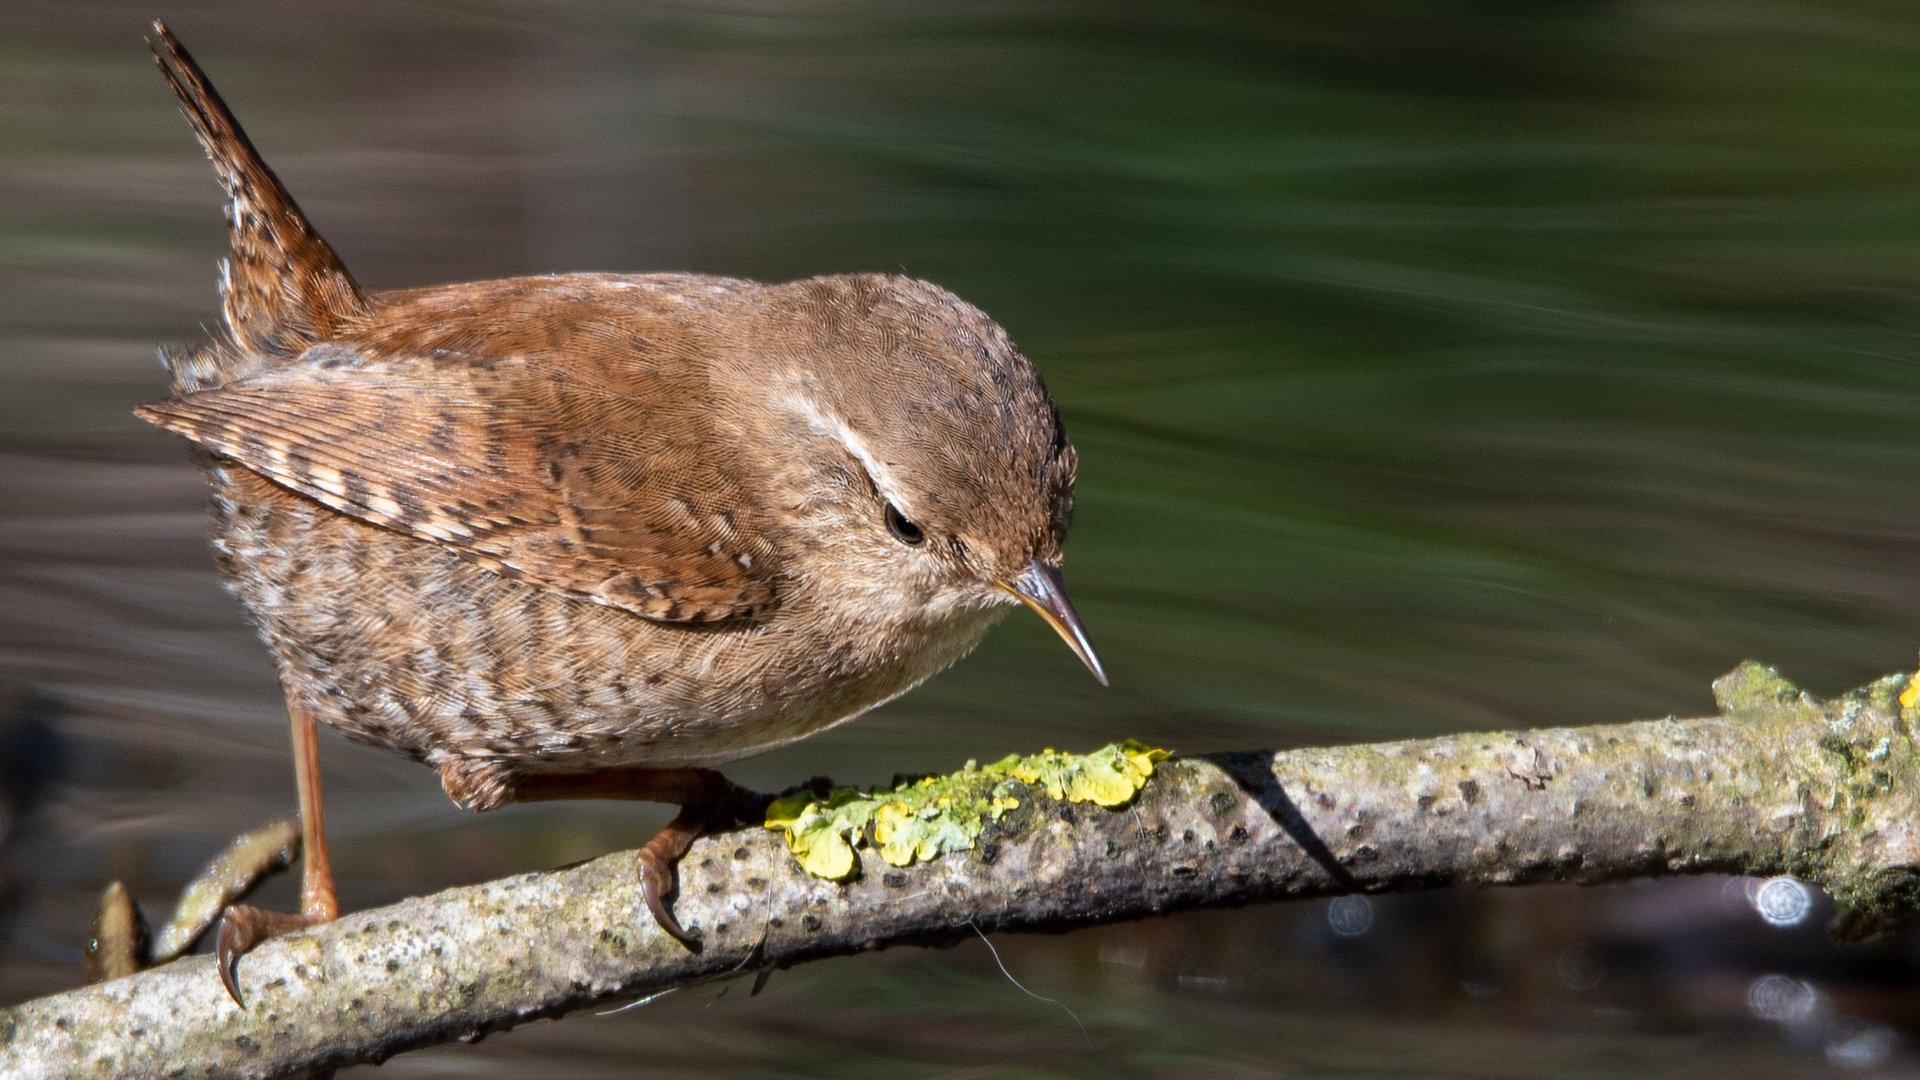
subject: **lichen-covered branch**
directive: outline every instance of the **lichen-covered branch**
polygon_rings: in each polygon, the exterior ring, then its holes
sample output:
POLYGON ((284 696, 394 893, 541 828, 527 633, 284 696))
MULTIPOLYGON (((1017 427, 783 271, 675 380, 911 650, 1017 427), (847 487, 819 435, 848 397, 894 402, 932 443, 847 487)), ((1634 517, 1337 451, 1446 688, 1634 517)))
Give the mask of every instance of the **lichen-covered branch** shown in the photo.
POLYGON ((705 943, 693 954, 659 932, 638 901, 631 854, 412 899, 266 944, 240 964, 248 1009, 235 1008, 204 957, 0 1010, 0 1076, 302 1074, 501 1028, 615 997, 897 943, 937 941, 973 931, 1072 927, 1253 900, 1452 885, 1568 880, 1594 882, 1670 873, 1796 874, 1873 921, 1907 916, 1920 904, 1920 748, 1898 698, 1906 679, 1892 677, 1830 702, 1814 702, 1764 668, 1748 664, 1719 681, 1721 717, 1491 734, 1287 752, 1210 755, 1165 761, 1134 803, 1116 811, 1031 796, 984 829, 978 848, 900 869, 863 850, 858 876, 843 885, 803 874, 775 832, 745 829, 701 840, 681 867, 677 914, 705 943))

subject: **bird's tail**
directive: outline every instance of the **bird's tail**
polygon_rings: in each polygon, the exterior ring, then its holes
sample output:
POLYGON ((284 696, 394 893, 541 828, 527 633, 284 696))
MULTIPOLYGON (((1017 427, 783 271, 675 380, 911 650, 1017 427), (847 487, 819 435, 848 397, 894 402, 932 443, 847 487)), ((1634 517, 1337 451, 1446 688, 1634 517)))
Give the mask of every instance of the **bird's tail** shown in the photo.
POLYGON ((227 210, 232 252, 222 268, 221 290, 226 322, 234 346, 243 354, 293 355, 317 340, 327 339, 367 312, 367 298, 332 249, 317 232, 257 151, 193 58, 162 22, 155 20, 150 44, 158 66, 177 96, 229 199, 227 210))

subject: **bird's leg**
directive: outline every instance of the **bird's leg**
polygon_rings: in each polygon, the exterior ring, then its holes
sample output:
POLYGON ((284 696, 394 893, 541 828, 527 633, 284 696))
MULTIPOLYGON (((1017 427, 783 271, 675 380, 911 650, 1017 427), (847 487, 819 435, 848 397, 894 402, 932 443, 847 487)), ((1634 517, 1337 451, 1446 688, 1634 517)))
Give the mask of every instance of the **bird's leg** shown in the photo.
POLYGON ((680 924, 666 903, 674 885, 674 868, 700 834, 762 816, 770 797, 736 786, 717 771, 697 768, 632 768, 577 774, 533 774, 512 778, 503 800, 524 802, 569 799, 630 799, 677 804, 681 809, 674 819, 642 848, 636 861, 645 903, 661 928, 690 950, 699 951, 699 943, 680 924))
POLYGON ((287 697, 294 754, 301 829, 302 879, 300 910, 293 913, 277 912, 245 905, 232 905, 224 911, 217 934, 216 958, 221 980, 236 1004, 244 1007, 238 988, 235 970, 239 957, 269 938, 337 919, 338 904, 325 842, 316 719, 298 694, 289 691, 287 697))

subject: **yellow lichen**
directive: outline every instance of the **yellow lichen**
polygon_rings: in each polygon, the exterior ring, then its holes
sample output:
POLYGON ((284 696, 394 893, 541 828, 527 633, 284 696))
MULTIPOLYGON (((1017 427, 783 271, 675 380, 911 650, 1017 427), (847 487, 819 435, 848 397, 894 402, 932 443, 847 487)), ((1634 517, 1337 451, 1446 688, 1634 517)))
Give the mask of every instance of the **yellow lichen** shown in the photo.
POLYGON ((1169 756, 1169 751, 1144 746, 1132 739, 1086 755, 1060 754, 1050 749, 1026 758, 1011 757, 998 764, 1008 766, 1012 775, 1028 783, 1042 786, 1052 798, 1075 802, 1090 802, 1107 807, 1123 805, 1130 800, 1152 774, 1155 763, 1169 756))
POLYGON ((857 864, 853 846, 871 818, 875 806, 871 798, 852 788, 836 788, 821 800, 804 790, 776 799, 768 808, 765 821, 766 827, 783 829, 788 846, 806 871, 815 876, 835 880, 849 877, 857 864))
POLYGON ((1053 799, 1115 807, 1128 803, 1171 752, 1127 740, 1082 756, 1048 750, 1034 756, 1013 755, 983 767, 971 761, 957 773, 902 781, 889 790, 864 792, 851 788, 835 788, 822 798, 805 789, 776 799, 767 810, 765 826, 782 830, 790 850, 809 874, 833 880, 847 879, 858 869, 857 846, 872 846, 889 865, 904 866, 975 846, 985 826, 1020 805, 1020 792, 1036 787, 1053 799))

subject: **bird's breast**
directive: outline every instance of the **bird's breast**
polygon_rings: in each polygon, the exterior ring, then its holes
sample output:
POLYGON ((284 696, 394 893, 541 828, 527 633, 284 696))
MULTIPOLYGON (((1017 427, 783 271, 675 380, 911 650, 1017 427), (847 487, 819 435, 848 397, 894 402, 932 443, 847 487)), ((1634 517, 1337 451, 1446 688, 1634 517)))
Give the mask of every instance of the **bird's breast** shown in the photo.
POLYGON ((230 586, 244 602, 294 690, 346 735, 434 763, 451 756, 492 757, 527 771, 580 771, 628 765, 710 765, 745 756, 823 730, 904 692, 967 654, 1001 611, 959 611, 944 619, 906 618, 892 625, 869 618, 853 629, 831 606, 799 593, 762 622, 699 627, 661 623, 499 574, 436 544, 349 518, 228 461, 207 457, 215 514, 215 548, 230 586))

